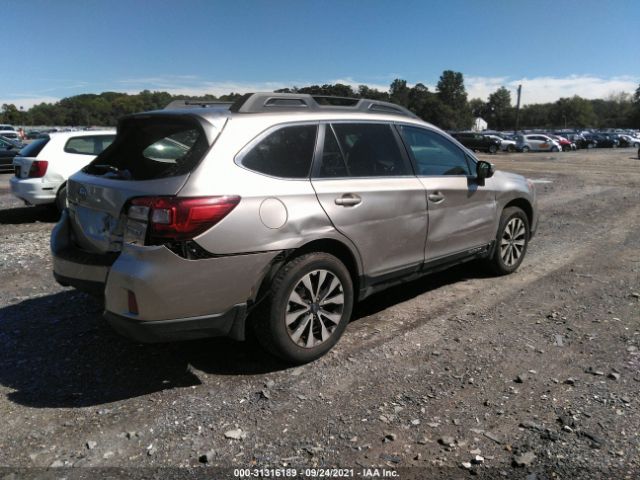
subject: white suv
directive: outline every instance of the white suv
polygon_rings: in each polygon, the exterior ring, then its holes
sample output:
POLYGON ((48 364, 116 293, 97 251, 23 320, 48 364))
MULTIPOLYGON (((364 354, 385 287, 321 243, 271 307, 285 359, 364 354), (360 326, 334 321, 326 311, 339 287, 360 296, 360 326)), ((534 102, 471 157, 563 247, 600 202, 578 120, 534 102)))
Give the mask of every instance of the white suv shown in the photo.
POLYGON ((10 181, 11 189, 13 194, 30 205, 55 204, 60 211, 66 205, 66 184, 68 177, 88 164, 111 143, 115 137, 115 130, 104 130, 102 131, 68 132, 52 133, 37 139, 21 150, 20 155, 13 160, 15 175, 10 181))

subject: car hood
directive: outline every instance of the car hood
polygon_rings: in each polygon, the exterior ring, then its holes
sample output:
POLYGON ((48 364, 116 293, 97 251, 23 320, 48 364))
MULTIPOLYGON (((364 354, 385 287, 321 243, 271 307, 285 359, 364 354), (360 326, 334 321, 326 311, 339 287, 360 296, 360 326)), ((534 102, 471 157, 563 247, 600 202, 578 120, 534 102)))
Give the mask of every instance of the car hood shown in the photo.
POLYGON ((513 182, 518 183, 526 184, 526 178, 522 175, 510 172, 500 170, 496 170, 493 176, 496 180, 501 180, 513 182))

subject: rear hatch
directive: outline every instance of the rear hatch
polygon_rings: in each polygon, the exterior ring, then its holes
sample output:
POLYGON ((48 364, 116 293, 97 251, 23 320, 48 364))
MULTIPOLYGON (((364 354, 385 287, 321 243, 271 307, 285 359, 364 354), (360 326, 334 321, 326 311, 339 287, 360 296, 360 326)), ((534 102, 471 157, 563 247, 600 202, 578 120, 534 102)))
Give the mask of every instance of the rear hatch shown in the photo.
POLYGON ((133 198, 152 196, 172 196, 178 193, 192 172, 204 157, 221 128, 217 128, 199 116, 194 115, 138 114, 121 120, 114 142, 81 171, 70 177, 67 188, 70 223, 75 243, 84 250, 97 253, 119 252, 127 235, 133 243, 144 242, 146 224, 127 217, 127 210, 133 198))
MULTIPOLYGON (((44 159, 37 159, 38 156, 50 140, 50 136, 42 136, 20 150, 19 154, 13 159, 14 173, 17 178, 27 178, 37 176, 43 176, 36 172, 31 171, 33 164, 33 162, 37 160, 41 161, 44 159)), ((42 169, 41 165, 38 169, 42 169)))

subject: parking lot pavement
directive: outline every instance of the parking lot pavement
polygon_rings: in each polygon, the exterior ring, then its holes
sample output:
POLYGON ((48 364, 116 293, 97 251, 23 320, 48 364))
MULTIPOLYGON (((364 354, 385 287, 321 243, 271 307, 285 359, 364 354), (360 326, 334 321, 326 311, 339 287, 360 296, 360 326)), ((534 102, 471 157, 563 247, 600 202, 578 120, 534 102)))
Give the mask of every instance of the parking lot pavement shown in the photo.
POLYGON ((303 367, 289 368, 263 353, 254 341, 239 343, 223 339, 141 346, 118 336, 103 321, 98 300, 54 284, 47 241, 56 216, 50 209, 24 207, 8 193, 8 175, 0 175, 0 413, 0 465, 9 467, 88 466, 144 467, 153 466, 199 466, 204 453, 210 466, 371 466, 440 468, 458 475, 468 468, 488 477, 556 473, 561 479, 606 474, 615 479, 640 473, 640 254, 640 163, 631 149, 544 154, 480 155, 501 169, 519 172, 535 180, 542 222, 518 273, 498 278, 489 276, 475 265, 464 265, 378 294, 357 306, 355 316, 337 347, 324 358, 303 367))

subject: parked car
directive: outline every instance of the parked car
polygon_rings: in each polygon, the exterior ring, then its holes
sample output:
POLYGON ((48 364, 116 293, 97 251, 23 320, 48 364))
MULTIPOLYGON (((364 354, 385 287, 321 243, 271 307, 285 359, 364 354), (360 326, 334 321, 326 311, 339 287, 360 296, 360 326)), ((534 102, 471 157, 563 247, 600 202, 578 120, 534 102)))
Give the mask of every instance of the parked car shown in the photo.
POLYGON ((573 143, 576 147, 576 149, 590 149, 596 147, 597 143, 594 139, 589 139, 585 138, 582 134, 570 133, 555 133, 558 135, 562 136, 566 138, 573 143))
POLYGON ((91 161, 111 143, 115 136, 115 131, 103 131, 56 133, 41 136, 21 150, 20 154, 14 158, 13 163, 15 170, 15 176, 10 179, 11 190, 14 195, 30 205, 53 204, 61 211, 65 206, 67 189, 66 183, 69 176, 85 166, 91 161))
POLYGON ((629 135, 623 134, 622 134, 618 136, 618 138, 621 147, 628 147, 639 148, 640 146, 640 139, 629 135))
POLYGON ((521 152, 538 151, 547 151, 558 152, 562 149, 559 143, 546 135, 540 134, 528 134, 524 135, 518 135, 516 138, 516 149, 521 152))
POLYGON ((25 135, 27 140, 33 140, 39 138, 42 134, 43 133, 38 130, 28 130, 25 135))
POLYGON ((516 150, 516 142, 513 140, 509 140, 501 137, 497 135, 493 135, 485 134, 486 137, 496 140, 500 142, 500 150, 510 152, 515 152, 516 150))
POLYGON ((599 148, 616 148, 619 146, 619 142, 614 138, 610 135, 606 134, 601 134, 595 133, 597 134, 593 134, 585 135, 586 138, 595 140, 597 142, 596 145, 599 148))
POLYGON ((560 144, 562 152, 563 151, 569 151, 576 150, 577 146, 573 142, 562 136, 558 135, 548 134, 548 136, 560 144))
POLYGON ((17 142, 21 142, 22 140, 18 132, 16 131, 12 128, 7 128, 11 126, 6 125, 2 125, 1 127, 0 125, 0 136, 2 136, 9 139, 17 142))
POLYGON ((501 146, 501 139, 491 138, 489 136, 478 133, 470 132, 455 132, 451 135, 467 148, 473 151, 480 151, 494 154, 500 150, 501 146))
POLYGON ((12 163, 14 158, 18 153, 22 147, 22 144, 21 144, 3 136, 0 136, 0 171, 12 171, 13 167, 12 163))
POLYGON ((106 320, 118 331, 140 341, 163 341, 221 335, 244 340, 246 328, 252 328, 265 348, 291 363, 309 362, 325 353, 336 343, 348 323, 355 302, 385 288, 464 261, 481 258, 499 274, 509 274, 519 267, 538 222, 534 185, 519 175, 494 171, 490 163, 476 159, 462 144, 401 106, 363 98, 339 107, 317 103, 311 95, 266 93, 246 95, 230 108, 213 107, 157 111, 121 118, 115 143, 68 181, 68 205, 51 235, 54 275, 61 284, 104 295, 106 320), (181 144, 171 155, 157 156, 158 145, 181 144))

